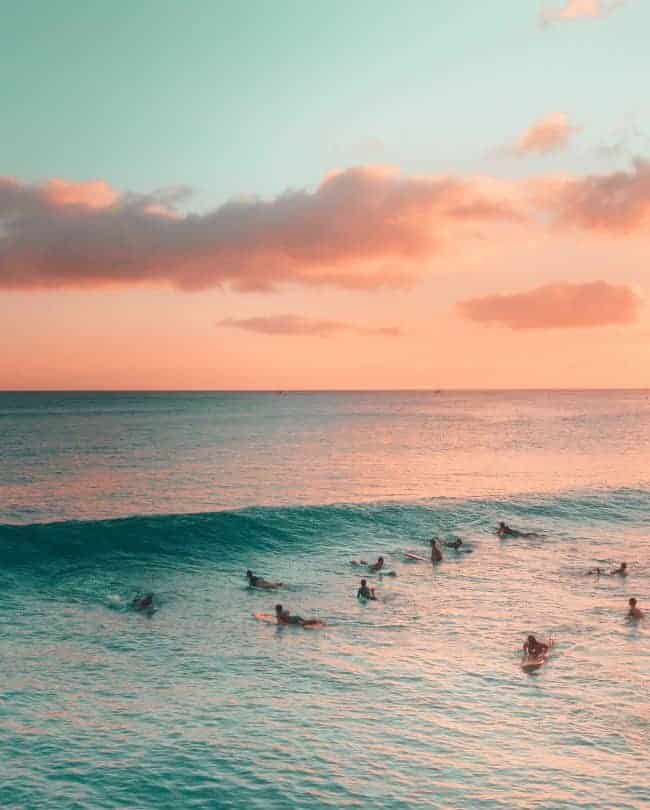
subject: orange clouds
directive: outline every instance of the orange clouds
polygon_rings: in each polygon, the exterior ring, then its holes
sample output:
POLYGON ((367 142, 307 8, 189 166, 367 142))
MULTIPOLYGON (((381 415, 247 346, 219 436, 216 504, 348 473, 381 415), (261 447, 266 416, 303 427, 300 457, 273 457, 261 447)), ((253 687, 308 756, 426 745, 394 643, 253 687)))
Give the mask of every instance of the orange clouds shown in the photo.
POLYGON ((464 317, 475 322, 505 326, 515 330, 532 329, 595 327, 613 324, 629 324, 637 319, 641 300, 635 292, 626 286, 613 285, 603 281, 582 284, 563 282, 542 286, 527 292, 510 294, 492 295, 460 302, 458 306, 464 317))
POLYGON ((569 125, 566 114, 559 112, 548 115, 537 122, 521 135, 512 149, 512 154, 521 157, 531 153, 544 154, 565 148, 574 129, 569 125))
POLYGON ((396 327, 363 327, 340 321, 319 319, 290 314, 284 314, 275 316, 255 317, 244 319, 235 319, 229 318, 218 322, 217 326, 231 327, 261 334, 276 336, 295 336, 330 337, 338 334, 349 333, 363 336, 386 337, 398 337, 402 331, 396 327))
POLYGON ((103 181, 93 181, 77 183, 73 183, 54 178, 45 183, 42 190, 43 197, 54 205, 80 205, 92 208, 103 208, 113 205, 118 199, 119 195, 103 181))
MULTIPOLYGON (((331 173, 313 190, 291 190, 269 200, 254 198, 234 200, 204 214, 182 214, 177 206, 190 193, 183 186, 146 194, 119 194, 101 181, 79 184, 56 180, 40 186, 23 184, 13 179, 0 179, 0 289, 78 288, 146 283, 193 291, 226 285, 239 292, 271 291, 286 285, 319 286, 369 290, 406 285, 422 277, 434 258, 448 271, 469 263, 481 267, 495 249, 514 258, 518 245, 573 227, 615 235, 635 231, 642 240, 650 223, 650 163, 638 159, 630 170, 580 178, 550 177, 516 181, 485 177, 405 176, 388 167, 362 167, 331 173)), ((537 145, 550 142, 537 134, 537 145)))
POLYGON ((543 5, 540 12, 540 19, 543 24, 547 24, 555 22, 562 22, 573 21, 581 19, 594 19, 602 17, 623 5, 624 0, 579 0, 565 0, 564 5, 558 8, 549 8, 543 5))
POLYGON ((187 189, 173 189, 148 195, 118 195, 102 182, 74 184, 58 180, 38 187, 0 179, 0 287, 22 289, 98 286, 104 284, 154 282, 192 291, 227 284, 240 291, 269 291, 281 284, 330 285, 347 288, 372 288, 383 285, 404 285, 420 275, 422 263, 463 233, 463 228, 486 222, 520 220, 521 214, 496 182, 445 177, 405 177, 389 167, 363 167, 330 174, 314 191, 288 191, 272 200, 251 199, 231 201, 206 214, 181 216, 175 206, 187 189))

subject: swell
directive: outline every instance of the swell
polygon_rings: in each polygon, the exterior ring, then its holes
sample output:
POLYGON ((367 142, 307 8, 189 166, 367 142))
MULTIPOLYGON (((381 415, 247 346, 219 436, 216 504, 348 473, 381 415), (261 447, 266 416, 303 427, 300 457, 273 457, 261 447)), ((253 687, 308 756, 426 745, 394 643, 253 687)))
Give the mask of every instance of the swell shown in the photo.
MULTIPOLYGON (((243 559, 253 551, 306 551, 314 545, 356 547, 359 540, 387 541, 430 537, 434 533, 468 533, 474 535, 491 532, 497 520, 512 521, 529 529, 544 532, 603 524, 614 527, 645 525, 650 507, 650 492, 643 490, 618 489, 604 491, 568 493, 503 499, 467 499, 438 498, 426 501, 328 505, 307 507, 255 508, 233 511, 156 516, 141 516, 107 520, 46 523, 16 526, 0 524, 0 568, 5 572, 54 575, 75 565, 102 565, 119 567, 133 562, 151 560, 197 564, 202 560, 243 559)), ((555 531, 553 539, 561 539, 563 531, 555 531)))

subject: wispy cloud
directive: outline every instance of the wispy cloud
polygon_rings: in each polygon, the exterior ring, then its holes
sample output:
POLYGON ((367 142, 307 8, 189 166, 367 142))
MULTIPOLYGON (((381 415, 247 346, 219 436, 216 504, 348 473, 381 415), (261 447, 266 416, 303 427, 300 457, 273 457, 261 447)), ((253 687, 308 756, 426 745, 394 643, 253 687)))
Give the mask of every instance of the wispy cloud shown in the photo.
POLYGON ((542 2, 540 10, 540 22, 544 25, 555 23, 568 22, 584 19, 595 19, 604 17, 624 5, 625 0, 566 0, 562 6, 554 5, 549 6, 546 2, 542 2))
POLYGON ((522 216, 496 183, 467 178, 403 176, 393 168, 371 166, 330 173, 315 190, 288 191, 271 200, 255 198, 231 201, 205 214, 181 215, 176 208, 189 192, 184 186, 148 194, 119 194, 103 182, 77 183, 57 180, 38 186, 0 177, 0 287, 21 289, 79 287, 147 282, 172 285, 185 290, 197 290, 226 284, 239 291, 270 291, 283 284, 328 285, 357 290, 409 284, 421 274, 423 262, 440 252, 444 244, 454 239, 454 231, 472 223, 516 220, 522 216))
POLYGON ((341 321, 314 318, 292 314, 281 314, 281 315, 257 317, 238 319, 229 318, 217 322, 217 326, 234 328, 266 335, 279 336, 294 336, 326 338, 345 333, 363 336, 388 337, 399 337, 403 331, 397 327, 364 327, 341 321))
POLYGON ((546 154, 564 149, 568 146, 571 136, 578 131, 578 127, 571 126, 565 113, 559 112, 554 112, 549 114, 532 124, 529 128, 519 135, 513 143, 507 144, 498 150, 498 155, 521 158, 531 154, 546 154))
POLYGON ((466 300, 457 304, 464 318, 480 323, 501 325, 515 330, 589 327, 634 323, 638 318, 641 299, 631 288, 621 285, 613 285, 603 281, 585 283, 562 282, 542 286, 527 292, 508 294, 500 294, 466 300))

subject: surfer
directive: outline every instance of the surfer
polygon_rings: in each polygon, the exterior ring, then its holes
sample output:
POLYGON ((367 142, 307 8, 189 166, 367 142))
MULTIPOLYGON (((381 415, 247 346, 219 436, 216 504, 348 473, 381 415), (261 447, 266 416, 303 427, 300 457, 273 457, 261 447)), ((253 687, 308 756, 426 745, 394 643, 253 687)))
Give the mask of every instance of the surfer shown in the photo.
POLYGON ((360 586, 357 592, 357 598, 359 599, 376 600, 377 598, 375 594, 375 589, 373 586, 372 588, 367 585, 366 579, 361 579, 360 586))
POLYGON ((304 619, 299 616, 290 614, 289 610, 285 610, 281 604, 277 604, 275 607, 275 611, 277 623, 283 625, 299 625, 304 627, 308 626, 319 625, 322 623, 317 619, 304 619))
POLYGON ((523 532, 512 528, 502 521, 498 525, 496 531, 497 536, 501 539, 508 538, 532 538, 538 535, 534 532, 523 532))
POLYGON ((618 568, 614 569, 610 572, 610 575, 619 575, 624 577, 628 575, 627 566, 627 562, 622 562, 618 568))
POLYGON ((383 556, 379 556, 377 560, 374 564, 367 563, 365 560, 360 560, 361 564, 367 565, 370 572, 374 573, 378 572, 383 568, 384 564, 384 560, 383 556))
POLYGON ((151 592, 139 597, 135 597, 132 601, 131 605, 134 610, 143 611, 153 610, 153 600, 154 594, 151 592))
POLYGON ((629 609, 626 617, 633 619, 640 619, 644 617, 644 613, 641 609, 637 607, 637 599, 633 597, 629 599, 629 609))
POLYGON ((441 562, 443 559, 442 553, 438 547, 436 538, 432 538, 430 541, 431 545, 431 562, 434 563, 441 562))
POLYGON ((375 564, 369 565, 369 572, 378 572, 383 568, 384 564, 384 560, 383 556, 379 556, 375 564))
POLYGON ((458 551, 463 544, 463 539, 457 538, 452 541, 445 541, 444 546, 451 549, 458 551))
POLYGON ((280 582, 271 582, 264 579, 253 574, 252 570, 247 570, 246 575, 250 587, 265 589, 275 589, 280 587, 284 584, 280 582))
POLYGON ((528 635, 527 639, 523 646, 524 653, 531 657, 538 657, 546 654, 549 648, 548 645, 538 641, 533 634, 528 635))

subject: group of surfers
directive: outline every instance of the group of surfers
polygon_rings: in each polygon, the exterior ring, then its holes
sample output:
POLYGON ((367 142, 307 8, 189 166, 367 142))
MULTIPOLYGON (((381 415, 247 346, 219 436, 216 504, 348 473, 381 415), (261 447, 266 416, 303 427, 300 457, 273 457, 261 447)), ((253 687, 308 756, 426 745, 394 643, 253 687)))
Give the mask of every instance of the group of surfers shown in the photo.
MULTIPOLYGON (((275 609, 277 624, 284 625, 314 626, 322 623, 317 619, 305 619, 291 613, 280 604, 276 604, 275 609)), ((247 569, 246 576, 250 587, 268 590, 274 590, 282 587, 284 583, 268 580, 255 574, 247 569)), ((154 612, 154 593, 148 592, 133 599, 130 606, 136 611, 150 613, 154 612)), ((533 658, 548 653, 548 646, 536 640, 531 634, 524 644, 524 652, 533 658)), ((512 528, 503 522, 499 522, 495 533, 501 538, 532 537, 538 536, 532 532, 522 532, 512 528)), ((586 574, 599 576, 604 575, 616 575, 625 577, 628 575, 627 562, 622 562, 618 567, 608 572, 598 567, 589 570, 586 574)), ((357 591, 357 599, 377 601, 375 588, 368 585, 367 580, 363 578, 357 591)), ((439 540, 434 537, 429 541, 431 548, 431 563, 440 563, 443 559, 439 540)), ((645 613, 637 606, 637 600, 633 597, 629 599, 627 617, 633 619, 642 619, 645 613)), ((379 556, 374 564, 361 560, 360 564, 367 566, 369 573, 380 573, 385 566, 384 556, 379 556)), ((462 550, 463 541, 459 538, 442 543, 443 547, 457 551, 462 550)))
MULTIPOLYGON (((322 623, 317 619, 305 619, 291 613, 280 604, 276 604, 275 611, 277 623, 281 625, 290 625, 311 626, 322 623)), ((529 635, 523 646, 525 654, 531 657, 545 656, 549 646, 537 640, 534 635, 529 635)), ((502 521, 497 524, 496 533, 499 538, 529 538, 539 536, 533 532, 523 532, 512 528, 502 521)), ((246 576, 250 587, 272 590, 282 587, 283 583, 264 579, 248 569, 246 576)), ((377 598, 374 587, 368 585, 367 579, 362 578, 357 593, 357 599, 376 601, 377 598)), ((431 547, 431 563, 440 563, 443 557, 438 538, 433 537, 429 542, 431 547)), ((374 564, 360 559, 359 564, 367 566, 369 573, 380 573, 385 566, 384 556, 379 556, 374 564)), ((644 613, 637 605, 637 600, 632 597, 629 601, 628 618, 643 619, 644 613)), ((459 538, 442 543, 443 547, 458 551, 462 549, 463 541, 459 538)), ((609 575, 628 576, 627 563, 623 562, 618 567, 610 571, 609 575)), ((588 570, 587 574, 602 575, 608 573, 599 568, 588 570)))

